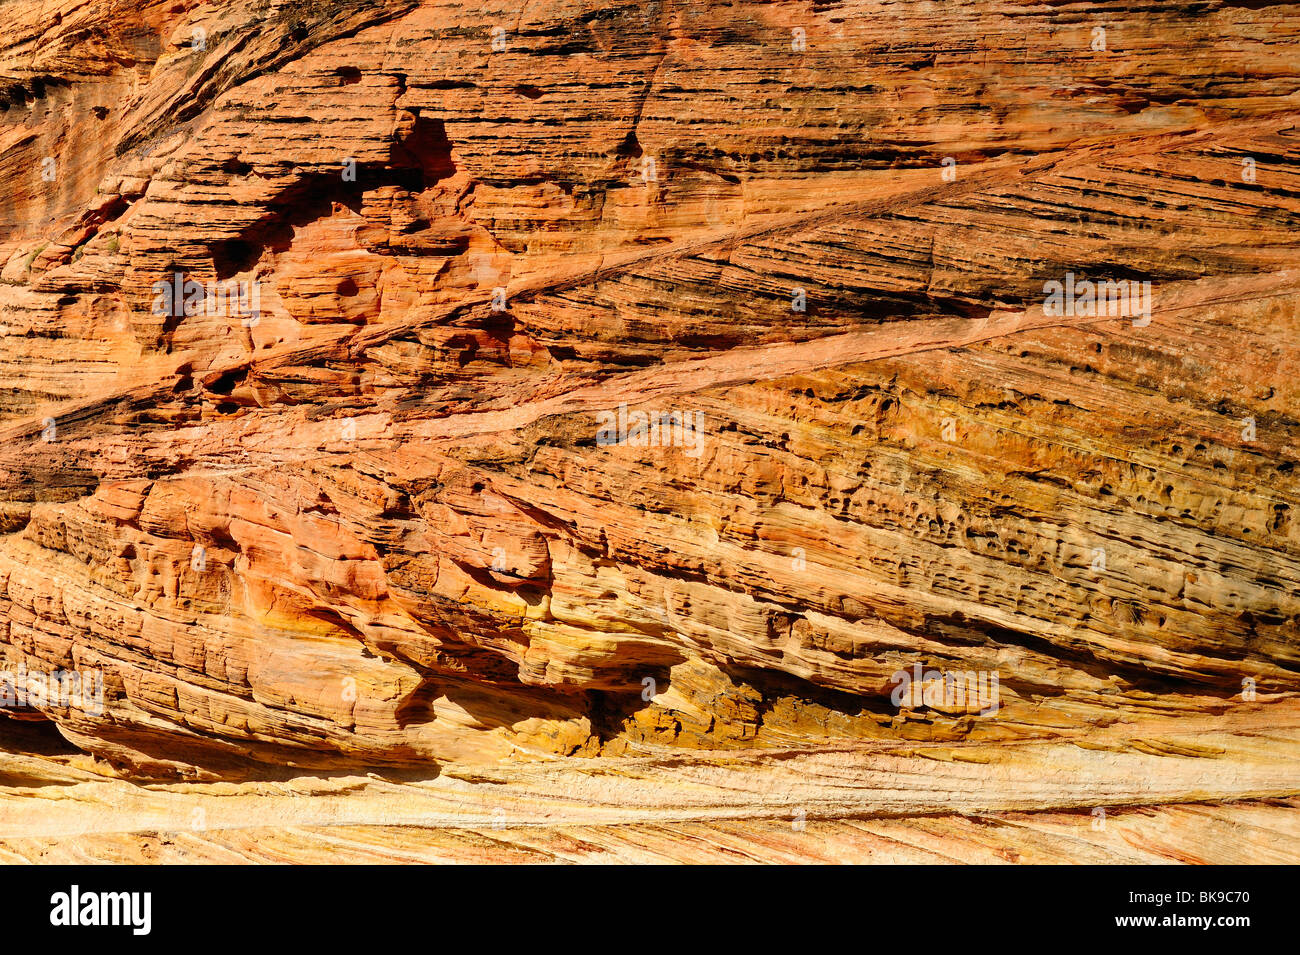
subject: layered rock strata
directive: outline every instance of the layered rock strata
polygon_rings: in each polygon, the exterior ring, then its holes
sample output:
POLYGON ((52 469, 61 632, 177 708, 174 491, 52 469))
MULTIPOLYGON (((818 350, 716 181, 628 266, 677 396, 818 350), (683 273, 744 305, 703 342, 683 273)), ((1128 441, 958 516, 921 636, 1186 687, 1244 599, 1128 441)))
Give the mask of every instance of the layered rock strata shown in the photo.
POLYGON ((831 759, 877 794, 859 801, 809 793, 816 815, 1063 808, 1294 797, 1300 789, 1300 476, 1300 258, 1300 7, 1230 4, 621 3, 464 6, 439 0, 94 4, 30 0, 5 7, 12 26, 0 54, 0 324, 0 670, 96 675, 102 706, 29 699, 8 712, 51 722, 69 743, 137 779, 247 779, 318 770, 440 771, 558 760, 557 792, 605 761, 685 760, 770 781, 786 759, 831 759), (885 796, 894 752, 946 752, 925 765, 970 801, 885 796), (1039 784, 1024 765, 1064 765, 1106 752, 1076 787, 1039 784), (926 677, 973 676, 970 693, 925 692, 926 677), (1111 310, 1081 305, 1084 282, 1110 290, 1111 310), (1069 284, 1074 309, 1049 300, 1050 283, 1069 284))

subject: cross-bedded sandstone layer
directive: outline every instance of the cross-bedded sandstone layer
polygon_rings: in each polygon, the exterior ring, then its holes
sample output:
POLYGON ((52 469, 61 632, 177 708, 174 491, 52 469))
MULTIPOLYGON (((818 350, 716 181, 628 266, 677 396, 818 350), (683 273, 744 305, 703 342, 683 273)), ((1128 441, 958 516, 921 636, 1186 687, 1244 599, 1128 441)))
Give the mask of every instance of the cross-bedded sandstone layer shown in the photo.
MULTIPOLYGON (((1251 4, 595 3, 463 5, 448 2, 78 3, 12 2, 0 64, 0 662, 8 672, 80 671, 103 677, 103 709, 41 701, 11 712, 50 721, 74 745, 134 778, 245 779, 309 770, 496 773, 515 763, 544 765, 549 798, 583 800, 586 775, 676 764, 787 795, 803 759, 813 782, 797 795, 731 803, 730 819, 955 813, 1290 798, 1300 793, 1300 420, 1300 6, 1251 4), (1067 278, 1151 284, 1150 315, 1045 309, 1044 285, 1067 278), (996 675, 997 701, 899 695, 899 672, 996 675)), ((714 818, 687 794, 699 782, 671 776, 608 797, 678 822, 714 818)))

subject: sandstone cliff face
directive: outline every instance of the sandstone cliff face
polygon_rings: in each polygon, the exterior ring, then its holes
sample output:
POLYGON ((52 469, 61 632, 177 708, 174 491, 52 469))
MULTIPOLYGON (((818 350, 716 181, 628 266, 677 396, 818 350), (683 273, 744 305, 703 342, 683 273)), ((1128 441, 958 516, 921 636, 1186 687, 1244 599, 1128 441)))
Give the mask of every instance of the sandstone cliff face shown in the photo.
MULTIPOLYGON (((136 778, 241 779, 300 769, 488 767, 562 757, 560 774, 669 758, 749 767, 751 787, 786 792, 765 761, 838 753, 813 779, 878 779, 848 801, 823 788, 792 798, 820 815, 1060 808, 1291 796, 1300 791, 1300 476, 1300 261, 1300 7, 1245 4, 593 3, 462 5, 436 0, 91 4, 29 0, 6 6, 0 188, 0 662, 8 672, 101 674, 103 708, 34 701, 11 712, 51 721, 73 745, 136 778), (1150 313, 1045 307, 1045 283, 1150 282, 1150 313), (878 795, 917 764, 974 801, 878 795), (979 674, 978 694, 926 693, 910 677, 979 674), (1078 760, 1079 785, 1036 784, 1078 760)), ((786 812, 779 798, 737 809, 738 815, 786 812)))

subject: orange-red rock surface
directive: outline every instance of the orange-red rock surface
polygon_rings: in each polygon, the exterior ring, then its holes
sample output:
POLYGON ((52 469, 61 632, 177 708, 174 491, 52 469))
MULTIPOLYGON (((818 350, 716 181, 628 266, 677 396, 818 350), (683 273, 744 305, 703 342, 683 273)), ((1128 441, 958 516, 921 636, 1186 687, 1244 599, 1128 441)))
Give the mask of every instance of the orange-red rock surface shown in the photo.
MULTIPOLYGON (((205 807, 204 831, 346 825, 383 844, 383 826, 478 825, 494 808, 546 833, 517 852, 566 859, 560 827, 583 827, 614 859, 674 857, 692 826, 728 825, 756 858, 867 859, 893 836, 843 820, 884 818, 935 843, 935 858, 983 859, 960 832, 968 814, 1000 813, 992 849, 1010 861, 1063 861, 1052 827, 1081 825, 1105 861, 1252 861, 1214 848, 1219 826, 1294 828, 1300 748, 1300 5, 843 2, 470 4, 433 0, 117 3, 23 0, 7 5, 0 81, 0 670, 99 674, 103 708, 43 702, 8 708, 14 719, 48 721, 82 758, 49 741, 27 769, 0 765, 0 842, 23 858, 47 849, 115 858, 111 832, 176 831, 191 806, 205 807), (1067 276, 1151 284, 1150 315, 1056 314, 1044 293, 1067 276), (277 816, 275 787, 325 771, 356 774, 355 813, 335 818, 277 816), (996 702, 900 692, 899 671, 995 676, 996 702), (1093 822, 1099 807, 1157 822, 1169 846, 1125 856, 1093 822), (34 809, 23 790, 67 765, 86 795, 34 809), (208 290, 246 289, 251 300, 158 305, 174 276, 208 290), (772 836, 799 812, 842 850, 772 836), (125 779, 160 781, 168 810, 129 802, 125 779), (631 826, 641 850, 611 848, 609 827, 631 826), (119 821, 77 826, 103 800, 119 821), (629 440, 606 443, 609 422, 633 424, 629 440), (366 771, 406 780, 377 793, 366 771)), ((410 858, 473 858, 469 845, 415 840, 410 858)), ((239 843, 201 837, 190 854, 241 853, 239 843)))

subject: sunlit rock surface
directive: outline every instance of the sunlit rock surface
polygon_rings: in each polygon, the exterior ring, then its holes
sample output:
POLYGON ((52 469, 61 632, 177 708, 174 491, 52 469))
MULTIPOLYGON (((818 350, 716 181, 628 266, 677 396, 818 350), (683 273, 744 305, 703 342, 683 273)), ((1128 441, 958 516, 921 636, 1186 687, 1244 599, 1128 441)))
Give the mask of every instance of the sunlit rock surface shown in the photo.
POLYGON ((745 856, 774 861, 1296 861, 1250 831, 1293 827, 1300 789, 1300 126, 1300 7, 1223 4, 1108 5, 875 3, 462 5, 445 2, 75 4, 9 3, 0 75, 0 665, 9 674, 86 674, 103 693, 87 701, 0 699, 20 735, 0 771, 0 842, 19 857, 314 859, 321 846, 277 841, 276 826, 345 827, 355 859, 579 860, 564 827, 578 827, 607 861, 745 856), (274 801, 297 786, 340 808, 288 819, 274 801), (430 834, 429 826, 519 830, 506 847, 430 834), (66 772, 78 790, 35 810, 20 794, 66 772), (132 780, 160 780, 157 801, 132 802, 132 780), (143 842, 128 833, 182 830, 189 843, 143 842))

